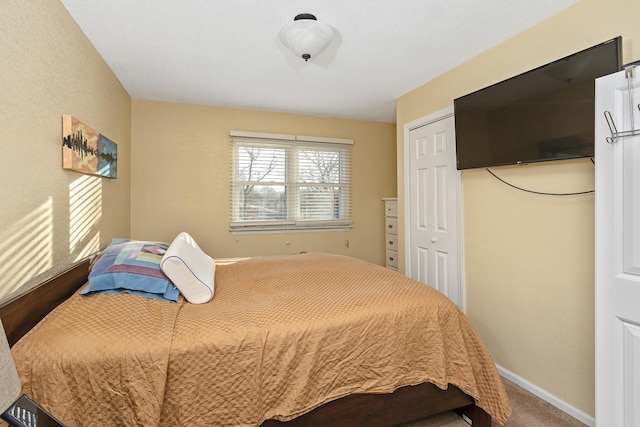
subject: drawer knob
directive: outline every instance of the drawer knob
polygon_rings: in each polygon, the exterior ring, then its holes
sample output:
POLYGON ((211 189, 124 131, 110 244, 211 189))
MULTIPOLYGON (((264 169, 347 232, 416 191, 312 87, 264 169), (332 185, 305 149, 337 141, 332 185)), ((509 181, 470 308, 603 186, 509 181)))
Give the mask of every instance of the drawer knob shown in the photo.
POLYGON ((393 245, 393 241, 389 241, 388 243, 389 245, 393 245))

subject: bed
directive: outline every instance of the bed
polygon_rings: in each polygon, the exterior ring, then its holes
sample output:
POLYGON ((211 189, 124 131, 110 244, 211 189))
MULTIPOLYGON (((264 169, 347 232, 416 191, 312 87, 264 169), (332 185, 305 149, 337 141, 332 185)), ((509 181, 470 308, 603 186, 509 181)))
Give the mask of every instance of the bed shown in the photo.
POLYGON ((110 425, 178 426, 183 425, 247 426, 391 426, 453 409, 472 420, 475 427, 490 427, 492 418, 502 425, 510 414, 509 403, 492 359, 463 313, 440 292, 388 269, 349 257, 317 253, 295 255, 260 257, 215 265, 215 296, 207 304, 191 304, 181 297, 176 304, 125 294, 79 295, 87 280, 89 261, 79 264, 26 295, 0 308, 0 312, 25 392, 69 426, 110 425))

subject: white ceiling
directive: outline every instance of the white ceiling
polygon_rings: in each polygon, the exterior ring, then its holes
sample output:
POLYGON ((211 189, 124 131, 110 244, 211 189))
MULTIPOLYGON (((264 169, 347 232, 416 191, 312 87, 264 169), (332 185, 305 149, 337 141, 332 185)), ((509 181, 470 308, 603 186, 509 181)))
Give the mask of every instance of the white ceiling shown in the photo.
POLYGON ((474 56, 574 4, 580 0, 250 0, 60 0, 133 98, 297 113, 387 122, 395 122, 395 101, 399 97, 474 56), (306 63, 286 49, 278 39, 279 30, 300 13, 311 13, 334 29, 336 38, 326 51, 306 63))

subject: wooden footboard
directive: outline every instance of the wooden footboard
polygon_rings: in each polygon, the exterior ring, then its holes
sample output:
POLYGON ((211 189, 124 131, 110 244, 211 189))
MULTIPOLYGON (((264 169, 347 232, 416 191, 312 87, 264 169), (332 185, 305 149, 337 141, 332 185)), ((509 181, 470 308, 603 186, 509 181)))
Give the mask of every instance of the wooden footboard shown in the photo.
MULTIPOLYGON (((265 421, 261 427, 288 426, 292 427, 309 426, 356 427, 391 426, 415 420, 443 412, 453 410, 473 421, 473 427, 491 427, 491 417, 482 409, 474 405, 474 400, 456 387, 451 385, 447 390, 442 390, 432 384, 426 383, 421 385, 403 387, 390 394, 360 394, 348 396, 325 404, 308 413, 287 422, 272 420, 265 421)), ((68 298, 86 282, 89 270, 90 259, 75 264, 67 270, 37 286, 27 293, 5 303, 0 308, 0 315, 10 346, 14 344, 59 304, 68 298)))
POLYGON ((390 394, 360 394, 348 396, 325 404, 308 413, 286 422, 270 420, 264 422, 261 427, 306 427, 310 426, 355 427, 386 427, 417 420, 433 415, 455 409, 473 421, 473 427, 491 427, 491 417, 483 410, 475 405, 473 399, 451 384, 447 390, 442 390, 433 384, 425 383, 420 385, 403 387, 390 394))

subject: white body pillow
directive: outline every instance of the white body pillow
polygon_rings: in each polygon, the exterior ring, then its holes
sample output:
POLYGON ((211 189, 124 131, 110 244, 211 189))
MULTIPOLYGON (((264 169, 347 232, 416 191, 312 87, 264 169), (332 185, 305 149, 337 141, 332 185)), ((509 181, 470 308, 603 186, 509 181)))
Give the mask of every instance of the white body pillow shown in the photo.
POLYGON ((214 293, 215 261, 200 249, 193 238, 187 232, 182 232, 176 237, 168 248, 160 263, 160 267, 163 272, 174 284, 189 303, 199 304, 209 302, 213 297, 214 293))

